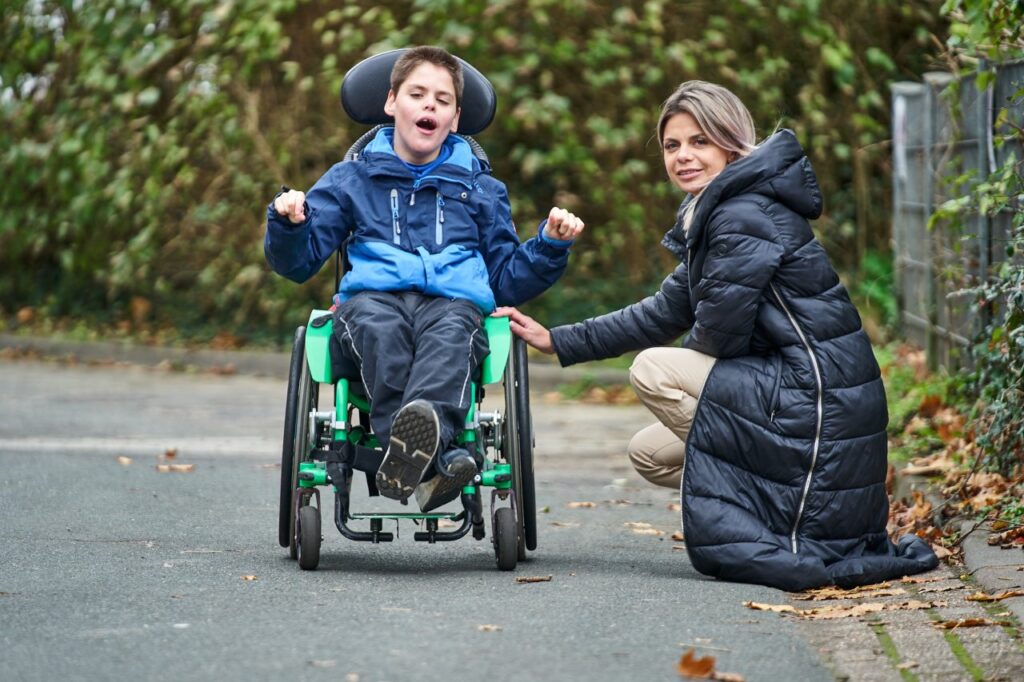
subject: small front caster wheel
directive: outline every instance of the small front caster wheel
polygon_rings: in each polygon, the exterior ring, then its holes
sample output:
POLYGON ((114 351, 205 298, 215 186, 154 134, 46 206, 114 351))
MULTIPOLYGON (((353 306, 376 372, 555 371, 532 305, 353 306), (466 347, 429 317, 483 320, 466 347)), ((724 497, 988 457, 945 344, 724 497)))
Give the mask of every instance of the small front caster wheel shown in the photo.
POLYGON ((297 539, 297 557, 300 568, 304 570, 314 570, 318 565, 320 556, 321 536, 321 521, 319 508, 312 506, 304 506, 299 509, 297 521, 298 526, 297 539))
POLYGON ((504 507, 497 510, 494 517, 493 532, 493 539, 497 568, 504 571, 512 570, 516 567, 518 556, 518 524, 513 509, 509 507, 504 507))

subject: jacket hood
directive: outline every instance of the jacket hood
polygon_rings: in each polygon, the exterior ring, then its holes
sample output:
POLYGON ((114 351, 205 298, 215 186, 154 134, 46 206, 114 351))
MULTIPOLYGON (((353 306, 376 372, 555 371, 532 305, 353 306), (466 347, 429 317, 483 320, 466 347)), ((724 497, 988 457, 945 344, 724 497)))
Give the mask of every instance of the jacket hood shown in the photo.
MULTIPOLYGON (((463 181, 482 172, 489 172, 489 165, 474 155, 471 146, 458 135, 449 134, 441 146, 450 153, 444 163, 431 174, 463 181)), ((367 145, 363 153, 363 158, 380 163, 387 172, 397 171, 404 175, 410 173, 394 150, 394 130, 391 126, 381 129, 367 145)))
POLYGON ((722 202, 743 194, 759 194, 784 205, 806 219, 815 219, 821 215, 822 207, 821 193, 812 167, 794 133, 786 128, 775 133, 755 149, 751 154, 728 165, 702 192, 688 231, 684 231, 682 225, 683 210, 693 198, 688 196, 680 207, 675 224, 664 237, 662 244, 676 255, 685 258, 685 251, 700 239, 711 212, 722 202))

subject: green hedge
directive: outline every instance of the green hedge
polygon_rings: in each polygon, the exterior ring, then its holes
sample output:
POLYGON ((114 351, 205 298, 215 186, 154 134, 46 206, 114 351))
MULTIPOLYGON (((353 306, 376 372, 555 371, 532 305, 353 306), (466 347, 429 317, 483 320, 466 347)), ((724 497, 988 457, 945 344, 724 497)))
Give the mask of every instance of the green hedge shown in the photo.
POLYGON ((527 235, 554 202, 582 215, 589 227, 561 284, 531 305, 531 311, 549 322, 566 321, 626 303, 648 292, 671 267, 671 257, 657 245, 681 199, 666 181, 653 131, 661 101, 684 79, 701 78, 730 86, 748 103, 763 134, 779 125, 795 129, 809 151, 826 196, 826 213, 816 228, 839 263, 854 269, 863 254, 889 245, 888 82, 926 71, 934 33, 946 31, 936 3, 919 0, 730 0, 690 4, 671 0, 613 3, 560 0, 491 1, 472 0, 309 2, 294 0, 201 0, 52 2, 32 0, 0 7, 0 255, 0 305, 9 312, 30 304, 53 316, 106 316, 186 329, 232 325, 241 330, 270 330, 282 340, 309 306, 326 302, 334 279, 328 271, 301 288, 270 273, 262 258, 264 208, 281 183, 308 187, 365 130, 345 120, 336 96, 345 71, 366 56, 390 48, 427 43, 441 44, 488 74, 500 97, 496 122, 478 138, 491 156, 497 176, 508 184, 520 233, 527 235))

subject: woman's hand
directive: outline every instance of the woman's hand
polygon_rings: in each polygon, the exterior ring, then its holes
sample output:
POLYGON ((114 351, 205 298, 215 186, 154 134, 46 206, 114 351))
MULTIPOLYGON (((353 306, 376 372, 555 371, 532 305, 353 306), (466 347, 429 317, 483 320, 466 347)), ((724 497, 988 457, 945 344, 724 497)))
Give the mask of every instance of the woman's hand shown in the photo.
POLYGON ((553 354, 555 351, 549 330, 528 316, 522 313, 513 307, 500 307, 494 311, 493 316, 510 318, 510 327, 513 333, 520 337, 529 345, 547 354, 553 354))

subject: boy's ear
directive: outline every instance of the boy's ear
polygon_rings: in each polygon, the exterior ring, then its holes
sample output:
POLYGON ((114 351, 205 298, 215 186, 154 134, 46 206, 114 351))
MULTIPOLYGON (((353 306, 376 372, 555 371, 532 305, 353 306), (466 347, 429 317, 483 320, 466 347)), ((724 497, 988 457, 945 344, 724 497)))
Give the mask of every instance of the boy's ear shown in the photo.
POLYGON ((457 131, 461 112, 461 108, 457 108, 454 118, 450 127, 450 132, 454 133, 457 131))
POLYGON ((396 96, 393 90, 389 89, 384 108, 384 112, 389 116, 394 117, 395 111, 396 96))

